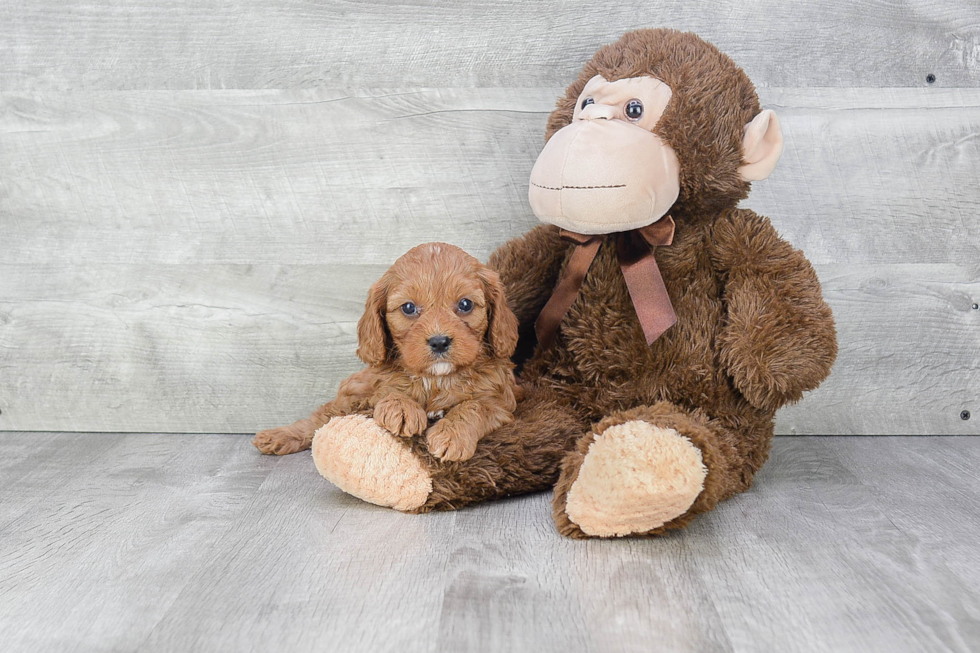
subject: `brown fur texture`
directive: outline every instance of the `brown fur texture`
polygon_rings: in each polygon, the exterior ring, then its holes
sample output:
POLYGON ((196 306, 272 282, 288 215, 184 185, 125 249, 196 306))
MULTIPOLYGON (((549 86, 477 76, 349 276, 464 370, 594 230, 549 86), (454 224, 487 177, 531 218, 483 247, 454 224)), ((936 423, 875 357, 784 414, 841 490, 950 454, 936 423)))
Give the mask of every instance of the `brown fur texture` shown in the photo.
POLYGON ((711 220, 716 212, 733 206, 748 195, 750 185, 739 177, 737 170, 742 163, 742 141, 745 127, 760 111, 760 105, 753 85, 743 71, 727 56, 695 35, 671 30, 638 30, 626 34, 617 42, 601 48, 585 66, 577 79, 568 88, 547 121, 546 140, 571 121, 577 99, 588 81, 597 74, 609 81, 648 75, 665 82, 672 90, 673 96, 653 131, 678 154, 681 166, 679 196, 670 213, 676 219, 689 224, 711 220))
MULTIPOLYGON (((453 508, 490 498, 542 489, 555 481, 554 516, 560 532, 570 537, 586 537, 564 512, 566 498, 594 436, 614 424, 639 419, 676 431, 700 448, 707 473, 703 491, 686 513, 642 535, 655 535, 684 526, 725 499, 748 488, 769 454, 775 410, 814 388, 828 375, 837 353, 834 322, 813 269, 802 253, 781 239, 766 218, 735 207, 750 187, 738 174, 744 128, 760 110, 756 94, 745 74, 717 49, 693 35, 667 30, 640 30, 599 51, 568 90, 548 122, 548 137, 569 122, 580 89, 596 73, 610 80, 649 74, 668 82, 674 95, 655 131, 678 153, 682 190, 670 213, 678 224, 673 245, 657 249, 658 264, 679 321, 652 345, 646 344, 610 239, 604 243, 562 325, 555 348, 535 351, 520 375, 529 396, 518 405, 515 422, 487 436, 472 460, 446 468, 418 453, 432 467, 434 490, 423 510, 453 508)), ((541 226, 505 244, 491 256, 490 265, 500 273, 512 308, 521 326, 521 352, 533 348, 533 323, 555 286, 572 249, 552 226, 541 226)))
POLYGON ((369 291, 365 312, 358 324, 358 355, 369 367, 341 382, 336 399, 322 406, 308 418, 289 426, 258 432, 253 442, 262 453, 285 454, 309 448, 316 430, 334 417, 357 413, 368 415, 392 434, 408 438, 425 434, 426 450, 439 460, 458 461, 471 458, 482 436, 512 421, 518 395, 511 360, 517 341, 517 323, 504 298, 502 284, 497 274, 457 247, 442 243, 432 243, 415 247, 398 260, 369 291), (430 340, 440 337, 451 339, 445 352, 434 349, 430 340), (460 301, 470 300, 470 310, 461 310, 460 301), (409 314, 402 310, 406 305, 416 307, 409 314))
POLYGON ((573 247, 551 226, 540 226, 498 248, 488 262, 499 274, 520 327, 519 359, 528 357, 520 375, 526 396, 518 403, 513 421, 487 434, 469 460, 444 462, 432 456, 423 442, 414 442, 414 452, 431 473, 433 491, 418 512, 457 508, 474 502, 555 487, 553 513, 560 532, 569 537, 587 537, 565 512, 566 499, 596 433, 628 421, 640 420, 678 433, 698 448, 707 472, 700 495, 685 513, 641 535, 655 535, 683 526, 724 499, 749 488, 768 455, 776 410, 817 386, 829 373, 837 353, 834 323, 812 267, 802 253, 781 239, 766 218, 736 207, 750 187, 739 175, 744 128, 760 111, 752 83, 730 59, 694 35, 668 30, 639 30, 598 51, 548 119, 548 137, 570 121, 574 104, 586 81, 598 73, 610 81, 649 74, 668 83, 674 95, 654 130, 677 154, 680 164, 680 194, 670 212, 677 225, 673 244, 658 248, 656 257, 678 321, 651 345, 646 344, 610 237, 602 244, 576 299, 563 320, 553 349, 535 348, 533 323, 554 289, 573 247))

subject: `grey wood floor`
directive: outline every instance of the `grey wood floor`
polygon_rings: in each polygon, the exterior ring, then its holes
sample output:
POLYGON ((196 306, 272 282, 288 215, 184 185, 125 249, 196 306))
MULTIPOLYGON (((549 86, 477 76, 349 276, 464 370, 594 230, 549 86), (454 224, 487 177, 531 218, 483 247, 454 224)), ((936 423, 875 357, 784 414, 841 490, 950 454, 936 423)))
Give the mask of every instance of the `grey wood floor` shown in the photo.
POLYGON ((980 468, 980 437, 777 438, 772 457, 751 492, 732 500, 685 531, 663 539, 577 542, 558 537, 550 521, 548 494, 517 498, 452 513, 411 516, 371 506, 341 493, 317 475, 307 453, 281 458, 259 457, 244 436, 143 434, 5 433, 0 435, 0 638, 4 651, 95 650, 134 651, 288 650, 351 651, 968 651, 980 648, 980 513, 975 469, 980 468))

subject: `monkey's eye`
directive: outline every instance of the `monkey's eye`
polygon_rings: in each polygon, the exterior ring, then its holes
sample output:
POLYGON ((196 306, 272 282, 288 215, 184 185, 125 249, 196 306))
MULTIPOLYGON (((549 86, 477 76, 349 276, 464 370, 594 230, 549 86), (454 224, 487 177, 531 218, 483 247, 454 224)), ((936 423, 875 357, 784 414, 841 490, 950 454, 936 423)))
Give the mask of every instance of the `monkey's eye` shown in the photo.
POLYGON ((584 109, 585 107, 589 105, 594 104, 594 100, 592 97, 588 97, 583 100, 581 104, 581 109, 585 110, 584 109))
POLYGON ((403 314, 410 317, 415 317, 418 313, 418 308, 414 303, 410 302, 406 302, 400 307, 403 314))
POLYGON ((626 117, 633 122, 639 120, 643 113, 643 103, 638 99, 633 99, 626 103, 625 111, 626 117))
POLYGON ((472 300, 465 298, 459 300, 457 307, 458 311, 463 314, 466 314, 471 312, 474 306, 472 300))

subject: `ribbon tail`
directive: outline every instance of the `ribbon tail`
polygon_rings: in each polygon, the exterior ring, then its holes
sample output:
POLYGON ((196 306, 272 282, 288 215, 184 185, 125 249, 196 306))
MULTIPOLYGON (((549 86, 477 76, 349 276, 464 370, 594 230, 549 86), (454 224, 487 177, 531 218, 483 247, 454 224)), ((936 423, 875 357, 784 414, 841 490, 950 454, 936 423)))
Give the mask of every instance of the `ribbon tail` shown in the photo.
POLYGON ((597 254, 602 241, 602 238, 594 238, 575 247, 557 286, 535 322, 535 330, 539 345, 543 349, 548 349, 554 345, 561 322, 577 296, 586 275, 597 254))
POLYGON ((643 251, 632 250, 626 239, 622 239, 619 244, 619 255, 621 267, 638 318, 648 345, 652 343, 678 321, 674 311, 654 254, 654 248, 647 248, 643 251))

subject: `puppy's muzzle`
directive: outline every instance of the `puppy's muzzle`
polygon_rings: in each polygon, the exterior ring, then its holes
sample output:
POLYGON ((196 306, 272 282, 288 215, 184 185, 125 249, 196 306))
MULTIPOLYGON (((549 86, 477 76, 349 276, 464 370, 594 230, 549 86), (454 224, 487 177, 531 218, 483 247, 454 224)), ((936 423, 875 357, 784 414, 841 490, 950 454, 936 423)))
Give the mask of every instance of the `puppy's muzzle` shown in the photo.
POLYGON ((432 352, 437 355, 445 354, 451 346, 452 340, 449 336, 443 335, 438 335, 429 338, 427 342, 432 352))

